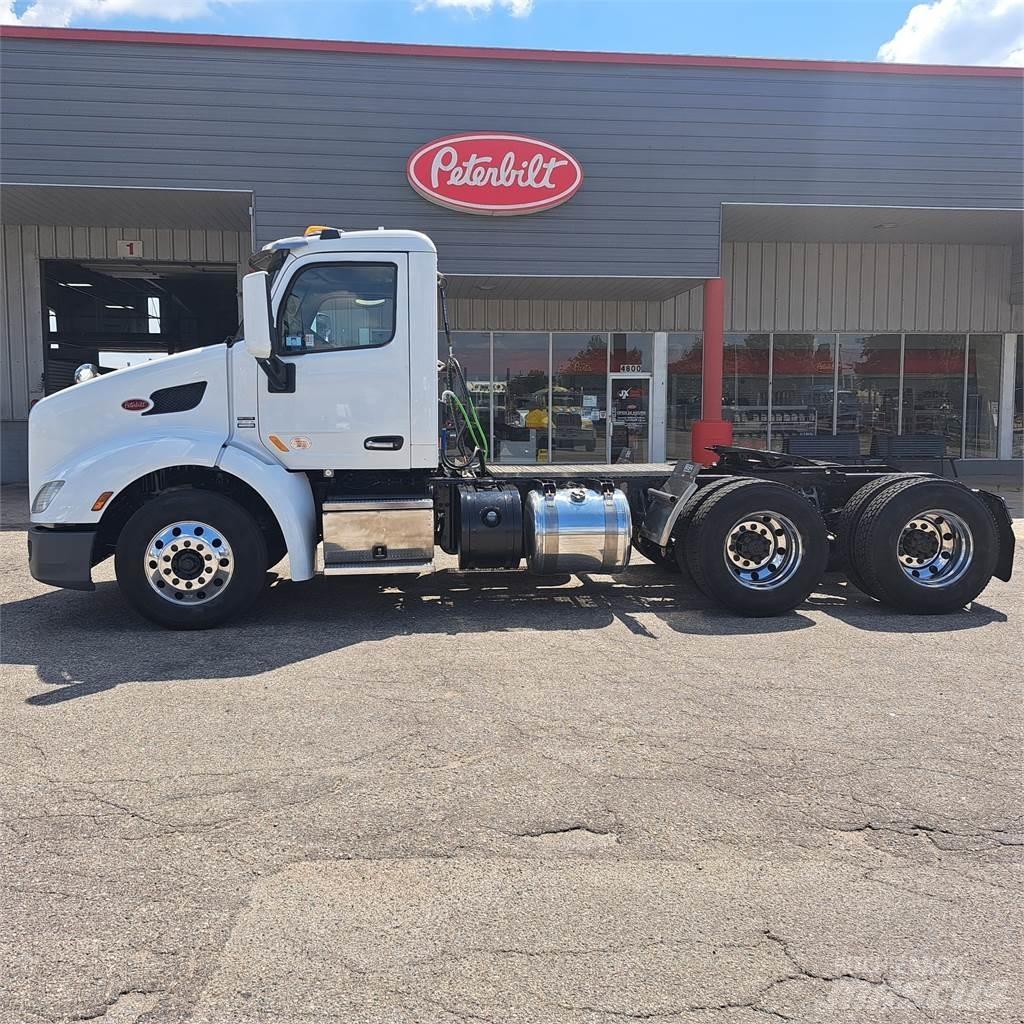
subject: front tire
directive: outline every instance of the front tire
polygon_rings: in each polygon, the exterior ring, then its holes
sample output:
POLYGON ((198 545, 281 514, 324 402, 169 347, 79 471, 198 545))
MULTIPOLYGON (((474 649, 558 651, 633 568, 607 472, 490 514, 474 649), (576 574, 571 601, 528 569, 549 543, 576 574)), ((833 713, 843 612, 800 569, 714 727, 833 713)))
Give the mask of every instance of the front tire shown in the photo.
POLYGON ((997 526, 989 509, 972 491, 952 481, 932 478, 916 478, 894 483, 878 492, 863 512, 853 537, 853 564, 875 598, 901 611, 913 614, 944 614, 962 609, 983 591, 994 573, 999 549, 997 526))
POLYGON ((817 510, 804 498, 783 484, 742 478, 719 488, 699 506, 682 540, 686 564, 696 584, 708 596, 735 612, 750 616, 773 616, 788 612, 804 601, 821 579, 826 569, 829 548, 826 527, 817 510))
POLYGON ((115 573, 123 596, 143 617, 171 629, 205 629, 218 625, 248 609, 265 585, 268 560, 265 538, 254 518, 236 502, 217 493, 192 488, 161 494, 138 509, 123 527, 115 549, 115 573))

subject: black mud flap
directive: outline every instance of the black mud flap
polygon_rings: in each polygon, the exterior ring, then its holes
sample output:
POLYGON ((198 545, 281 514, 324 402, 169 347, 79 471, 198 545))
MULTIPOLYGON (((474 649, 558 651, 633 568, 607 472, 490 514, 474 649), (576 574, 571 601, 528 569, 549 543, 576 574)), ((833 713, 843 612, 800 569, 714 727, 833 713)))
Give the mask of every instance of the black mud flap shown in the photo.
POLYGON ((975 490, 974 493, 978 495, 990 510, 996 522, 999 542, 999 552, 994 577, 1007 582, 1011 579, 1015 546, 1015 539, 1012 527, 1012 521, 1005 500, 999 496, 983 490, 975 490))

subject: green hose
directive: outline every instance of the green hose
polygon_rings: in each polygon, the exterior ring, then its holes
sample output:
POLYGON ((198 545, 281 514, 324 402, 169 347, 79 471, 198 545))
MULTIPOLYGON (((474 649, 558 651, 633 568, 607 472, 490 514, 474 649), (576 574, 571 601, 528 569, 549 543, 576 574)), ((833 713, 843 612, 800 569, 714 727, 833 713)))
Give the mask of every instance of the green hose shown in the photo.
POLYGON ((474 442, 484 454, 485 458, 489 458, 488 445, 473 404, 469 399, 469 406, 472 411, 472 417, 467 411, 465 406, 456 394, 450 390, 446 390, 441 397, 450 397, 458 408, 465 422, 474 442))
POLYGON ((473 418, 477 434, 481 441, 481 450, 483 451, 485 459, 489 458, 489 453, 486 435, 479 420, 477 411, 471 398, 469 398, 469 408, 473 418))

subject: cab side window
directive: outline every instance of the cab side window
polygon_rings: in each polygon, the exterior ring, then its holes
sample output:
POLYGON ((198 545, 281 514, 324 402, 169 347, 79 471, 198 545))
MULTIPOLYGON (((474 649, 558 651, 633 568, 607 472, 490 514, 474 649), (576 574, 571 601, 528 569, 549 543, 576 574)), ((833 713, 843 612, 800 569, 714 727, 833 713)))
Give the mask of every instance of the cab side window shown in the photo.
POLYGON ((282 355, 376 347, 387 344, 394 338, 398 268, 392 263, 341 263, 337 264, 314 264, 299 272, 291 282, 278 316, 278 349, 282 355))

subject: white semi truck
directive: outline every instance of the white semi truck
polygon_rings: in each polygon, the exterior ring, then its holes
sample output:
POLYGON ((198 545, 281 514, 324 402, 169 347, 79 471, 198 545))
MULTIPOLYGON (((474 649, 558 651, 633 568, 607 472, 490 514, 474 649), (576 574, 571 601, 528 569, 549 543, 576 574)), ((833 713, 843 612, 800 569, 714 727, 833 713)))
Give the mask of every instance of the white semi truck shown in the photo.
POLYGON ((437 359, 439 280, 436 249, 428 237, 410 230, 346 231, 321 227, 273 243, 254 255, 243 285, 243 328, 238 339, 105 374, 82 366, 76 385, 38 402, 30 414, 30 570, 36 579, 53 586, 90 590, 92 567, 113 555, 119 588, 132 607, 162 626, 188 629, 215 626, 242 612, 260 595, 270 568, 285 557, 290 578, 430 572, 437 548, 457 556, 460 570, 526 568, 537 573, 621 572, 634 547, 669 571, 684 570, 709 598, 743 615, 775 615, 796 607, 832 565, 869 596, 906 613, 945 613, 971 602, 994 576, 1010 579, 1014 540, 1002 499, 934 475, 899 473, 882 465, 846 466, 733 447, 717 447, 718 464, 570 464, 490 465, 487 438, 455 354, 437 359))

